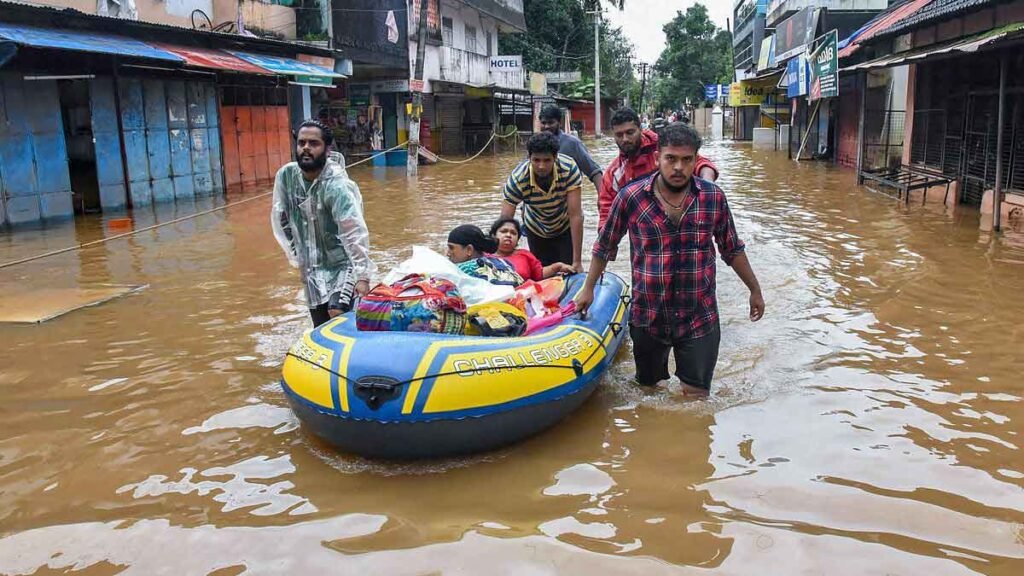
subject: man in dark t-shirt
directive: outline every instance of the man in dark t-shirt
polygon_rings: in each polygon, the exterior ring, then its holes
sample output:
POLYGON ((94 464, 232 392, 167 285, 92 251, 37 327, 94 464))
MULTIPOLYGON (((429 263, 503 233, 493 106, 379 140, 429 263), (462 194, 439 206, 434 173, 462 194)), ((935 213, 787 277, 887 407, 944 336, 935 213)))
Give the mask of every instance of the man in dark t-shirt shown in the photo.
POLYGON ((542 130, 558 136, 560 146, 559 153, 570 157, 575 161, 582 174, 587 178, 598 188, 603 175, 601 167, 594 161, 585 145, 576 137, 561 130, 562 112, 556 105, 548 104, 543 107, 539 114, 539 118, 542 130))

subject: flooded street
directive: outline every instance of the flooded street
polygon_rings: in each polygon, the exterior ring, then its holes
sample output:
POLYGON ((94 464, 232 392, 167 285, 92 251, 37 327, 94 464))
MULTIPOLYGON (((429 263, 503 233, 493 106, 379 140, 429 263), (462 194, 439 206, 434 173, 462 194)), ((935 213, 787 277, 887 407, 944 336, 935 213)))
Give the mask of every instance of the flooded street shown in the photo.
MULTIPOLYGON (((334 574, 530 573, 649 574, 1024 574, 1024 360, 1021 356, 1024 279, 1024 241, 1010 232, 994 241, 978 229, 978 213, 944 214, 941 207, 904 206, 855 185, 854 173, 737 145, 712 144, 702 152, 714 159, 768 304, 763 322, 747 321, 747 290, 726 266, 718 266, 723 345, 711 400, 685 400, 676 384, 651 394, 632 387, 633 364, 626 350, 589 403, 559 426, 520 445, 473 458, 414 464, 383 464, 337 454, 301 430, 278 384, 283 354, 309 324, 297 277, 271 236, 267 197, 96 247, 0 270, 0 290, 9 295, 104 284, 149 286, 139 292, 38 325, 0 327, 0 574, 280 574, 319 571, 334 574)), ((509 154, 461 165, 424 167, 417 185, 406 183, 403 169, 354 168, 350 175, 361 185, 375 260, 383 272, 407 256, 413 243, 441 249, 449 229, 461 223, 488 224, 499 212, 499 188, 518 157, 509 154)), ((2 262, 102 237, 99 219, 0 236, 2 262)), ((136 228, 224 203, 220 199, 137 216, 136 228)), ((594 189, 585 185, 586 247, 594 240, 597 217, 594 189)), ((616 152, 608 139, 595 155, 604 166, 616 152)), ((624 256, 611 268, 629 277, 624 256)))

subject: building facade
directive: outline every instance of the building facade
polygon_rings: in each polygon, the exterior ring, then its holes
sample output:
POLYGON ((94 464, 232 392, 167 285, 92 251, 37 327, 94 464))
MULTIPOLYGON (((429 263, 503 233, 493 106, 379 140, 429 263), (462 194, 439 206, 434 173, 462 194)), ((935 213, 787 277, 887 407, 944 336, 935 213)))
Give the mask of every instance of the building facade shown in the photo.
MULTIPOLYGON (((492 69, 491 60, 503 55, 498 53, 498 33, 524 32, 526 27, 522 0, 429 0, 428 8, 426 43, 423 67, 423 129, 425 146, 443 154, 460 154, 477 152, 501 122, 502 107, 515 108, 516 95, 528 94, 527 75, 520 56, 517 66, 509 66, 515 59, 502 59, 503 66, 492 69)), ((409 67, 414 70, 416 65, 418 38, 412 38, 408 46, 409 67)), ((416 30, 418 10, 410 10, 411 30, 416 30)))
POLYGON ((0 200, 0 224, 16 226, 88 213, 140 210, 153 205, 224 193, 235 188, 267 187, 278 167, 292 159, 289 86, 331 84, 342 76, 333 70, 334 52, 281 40, 212 30, 198 19, 195 28, 163 23, 177 17, 169 4, 121 2, 115 16, 0 2, 0 200))
POLYGON ((745 80, 753 74, 759 60, 762 42, 765 36, 765 22, 769 0, 736 0, 733 9, 734 22, 733 43, 733 54, 735 73, 735 80, 745 80))

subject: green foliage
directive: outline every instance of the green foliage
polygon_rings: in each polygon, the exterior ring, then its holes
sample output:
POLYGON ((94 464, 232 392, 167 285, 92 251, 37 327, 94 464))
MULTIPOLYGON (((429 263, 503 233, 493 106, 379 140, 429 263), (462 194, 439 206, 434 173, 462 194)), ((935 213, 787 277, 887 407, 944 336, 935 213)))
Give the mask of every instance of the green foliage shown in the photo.
MULTIPOLYGON (((585 13, 595 8, 600 0, 524 0, 524 12, 528 32, 524 34, 502 34, 499 38, 499 49, 502 54, 523 54, 525 68, 538 72, 561 71, 580 71, 584 77, 581 82, 562 87, 562 93, 574 97, 591 99, 593 95, 594 73, 593 51, 594 45, 594 33, 593 16, 585 13)), ((626 95, 637 81, 630 62, 633 46, 619 28, 612 27, 604 20, 600 27, 601 41, 601 88, 603 97, 615 98, 626 95)), ((606 3, 618 8, 623 4, 622 0, 610 0, 606 3)))
POLYGON ((684 12, 678 12, 675 18, 663 27, 668 42, 655 66, 656 79, 652 94, 658 109, 679 108, 688 97, 693 102, 704 101, 704 84, 729 83, 732 79, 732 42, 729 32, 719 28, 710 20, 706 7, 697 3, 684 12))

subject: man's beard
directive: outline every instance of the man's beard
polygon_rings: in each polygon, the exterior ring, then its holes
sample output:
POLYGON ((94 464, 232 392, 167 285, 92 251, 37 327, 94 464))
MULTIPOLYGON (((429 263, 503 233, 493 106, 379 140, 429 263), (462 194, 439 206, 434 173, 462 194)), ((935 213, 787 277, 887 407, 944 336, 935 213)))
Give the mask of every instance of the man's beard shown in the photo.
POLYGON ((626 156, 634 156, 638 152, 640 148, 639 142, 634 145, 627 147, 625 145, 619 146, 620 152, 626 156))
POLYGON ((666 177, 662 176, 660 179, 662 185, 665 190, 673 194, 677 194, 685 191, 691 182, 687 179, 686 183, 680 186, 676 186, 672 185, 666 177))
POLYGON ((319 156, 309 156, 299 155, 297 161, 300 169, 307 172, 319 171, 325 167, 327 159, 327 155, 326 152, 319 156))

